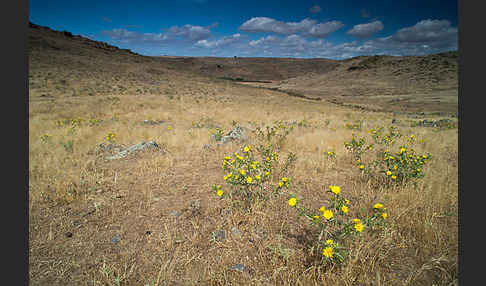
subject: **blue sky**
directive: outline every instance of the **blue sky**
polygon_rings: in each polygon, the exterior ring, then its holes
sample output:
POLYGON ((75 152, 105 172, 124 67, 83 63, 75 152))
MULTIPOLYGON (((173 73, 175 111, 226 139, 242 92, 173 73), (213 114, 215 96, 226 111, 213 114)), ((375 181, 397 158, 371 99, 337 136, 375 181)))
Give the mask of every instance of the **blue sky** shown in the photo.
POLYGON ((182 56, 265 57, 329 58, 342 59, 360 55, 386 54, 391 55, 423 55, 457 49, 458 25, 457 1, 416 0, 404 1, 372 0, 353 1, 349 0, 335 1, 274 1, 190 0, 180 0, 160 1, 90 0, 71 2, 55 0, 30 0, 29 5, 29 20, 36 24, 101 41, 145 55, 155 56, 166 55, 182 56))

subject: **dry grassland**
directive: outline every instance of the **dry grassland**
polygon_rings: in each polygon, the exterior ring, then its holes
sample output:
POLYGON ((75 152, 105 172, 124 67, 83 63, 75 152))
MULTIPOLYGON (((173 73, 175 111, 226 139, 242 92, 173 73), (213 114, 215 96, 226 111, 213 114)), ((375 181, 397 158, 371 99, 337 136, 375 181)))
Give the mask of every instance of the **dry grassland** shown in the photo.
POLYGON ((392 114, 354 110, 324 102, 291 97, 279 92, 217 82, 175 82, 174 88, 180 87, 174 96, 159 94, 117 94, 46 99, 30 98, 29 107, 29 276, 31 285, 457 285, 458 241, 458 136, 456 128, 441 130, 428 127, 410 127, 413 119, 397 116, 398 126, 403 134, 413 134, 426 142, 416 145, 417 152, 430 152, 434 156, 425 168, 426 176, 415 184, 392 187, 379 186, 362 176, 343 144, 355 135, 366 136, 370 127, 391 125, 392 114), (298 157, 292 172, 292 188, 281 195, 264 202, 255 202, 249 211, 231 207, 227 199, 219 199, 211 188, 211 184, 221 184, 226 191, 221 164, 223 157, 256 142, 252 131, 258 126, 273 125, 276 120, 306 122, 295 127, 282 146, 281 157, 293 151, 298 157), (350 216, 366 213, 375 202, 387 205, 390 226, 383 232, 364 232, 360 240, 349 240, 349 258, 341 265, 321 265, 319 256, 309 255, 308 246, 317 234, 311 225, 287 204, 288 192, 296 192, 307 205, 317 208, 330 196, 326 191, 329 185, 339 185, 343 195, 351 200, 350 216), (151 139, 161 146, 160 151, 148 151, 110 161, 104 159, 109 153, 98 152, 97 146, 110 131, 115 134, 115 143, 125 147, 151 139), (250 140, 217 146, 209 133, 218 126, 228 133, 235 122, 246 128, 250 140), (85 120, 72 129, 72 123, 59 126, 55 122, 80 118, 85 120), (351 130, 344 125, 363 120, 362 130, 351 130), (225 230, 225 239, 220 242, 211 236, 218 230, 225 230), (330 160, 323 151, 335 150, 336 160, 330 160), (143 124, 144 120, 165 121, 159 125, 143 124), (230 268, 236 264, 244 264, 242 272, 230 268), (119 242, 111 242, 117 234, 119 242))

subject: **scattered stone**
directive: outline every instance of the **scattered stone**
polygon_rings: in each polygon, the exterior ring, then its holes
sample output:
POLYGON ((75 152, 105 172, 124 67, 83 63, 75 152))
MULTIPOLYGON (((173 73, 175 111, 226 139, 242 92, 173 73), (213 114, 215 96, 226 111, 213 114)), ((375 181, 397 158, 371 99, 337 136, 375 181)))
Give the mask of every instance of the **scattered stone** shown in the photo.
POLYGON ((65 233, 65 236, 69 238, 70 238, 74 235, 73 234, 72 232, 69 232, 65 233))
POLYGON ((237 271, 241 272, 244 272, 246 268, 243 264, 237 264, 230 266, 230 268, 228 269, 237 271))
POLYGON ((230 141, 237 140, 242 140, 244 141, 248 139, 248 138, 245 131, 243 127, 239 126, 237 126, 226 135, 221 138, 217 144, 219 145, 224 144, 230 141))
POLYGON ((124 149, 124 146, 112 143, 107 144, 101 143, 96 146, 95 151, 96 154, 107 153, 108 153, 112 154, 117 153, 124 149))
POLYGON ((178 210, 174 210, 170 212, 170 215, 174 217, 179 217, 181 215, 180 212, 176 211, 178 210))
POLYGON ((145 233, 146 235, 150 235, 151 233, 151 231, 146 231, 145 233))
POLYGON ((165 123, 165 121, 161 120, 154 121, 152 120, 145 120, 144 119, 143 124, 154 125, 159 125, 165 123))
POLYGON ((221 242, 225 240, 225 231, 223 230, 217 230, 219 231, 212 232, 212 239, 216 241, 221 242))
POLYGON ((158 144, 156 142, 152 141, 147 141, 149 142, 143 142, 134 145, 122 150, 116 154, 112 156, 110 156, 105 159, 110 160, 111 160, 123 158, 127 156, 129 154, 143 150, 150 149, 158 149, 160 148, 158 144))
POLYGON ((239 229, 235 226, 233 226, 231 230, 232 236, 233 238, 237 238, 237 239, 241 238, 242 235, 240 230, 237 230, 239 229))
POLYGON ((117 244, 120 240, 120 238, 118 234, 114 234, 116 235, 112 238, 111 242, 115 244, 117 244))

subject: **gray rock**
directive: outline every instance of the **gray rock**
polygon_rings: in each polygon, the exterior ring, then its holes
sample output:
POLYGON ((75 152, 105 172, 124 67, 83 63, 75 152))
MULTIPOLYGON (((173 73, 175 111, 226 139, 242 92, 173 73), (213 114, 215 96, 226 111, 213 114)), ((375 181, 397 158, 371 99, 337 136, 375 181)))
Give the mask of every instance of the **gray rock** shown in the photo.
POLYGON ((175 217, 179 217, 180 215, 180 213, 176 210, 174 210, 170 212, 170 215, 175 217))
POLYGON ((112 243, 117 244, 120 240, 120 238, 118 234, 115 234, 111 241, 112 243))
POLYGON ((159 125, 165 123, 163 120, 159 120, 155 121, 151 120, 145 120, 144 119, 143 124, 154 125, 159 125))
POLYGON ((105 159, 110 160, 111 160, 123 158, 127 156, 129 154, 143 150, 150 149, 158 149, 160 148, 158 144, 156 142, 152 141, 147 141, 149 142, 143 142, 134 145, 122 150, 116 154, 112 156, 110 156, 105 159))
POLYGON ((237 271, 241 272, 244 272, 246 268, 243 264, 237 264, 230 266, 230 268, 228 269, 237 271))
POLYGON ((242 140, 244 141, 248 139, 244 128, 240 126, 236 126, 233 130, 230 131, 227 135, 223 136, 217 144, 219 145, 224 144, 231 141, 236 140, 242 140))
POLYGON ((224 241, 226 237, 225 232, 224 230, 218 230, 212 233, 212 238, 213 240, 221 242, 224 241))
POLYGON ((237 239, 241 238, 242 235, 240 230, 237 230, 239 229, 235 227, 237 226, 233 226, 231 230, 231 233, 233 238, 237 238, 237 239))

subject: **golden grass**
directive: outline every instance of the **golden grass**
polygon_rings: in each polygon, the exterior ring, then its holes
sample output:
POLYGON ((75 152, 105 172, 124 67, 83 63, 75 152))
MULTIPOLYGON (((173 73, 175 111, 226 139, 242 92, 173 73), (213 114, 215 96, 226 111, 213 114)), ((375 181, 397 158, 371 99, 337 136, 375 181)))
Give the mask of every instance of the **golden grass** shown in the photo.
MULTIPOLYGON (((368 129, 380 125, 388 126, 393 117, 389 114, 350 110, 324 102, 308 101, 271 91, 227 84, 198 82, 197 90, 208 90, 202 95, 185 84, 172 100, 166 95, 150 94, 140 96, 122 95, 58 98, 52 101, 30 101, 29 106, 29 200, 30 227, 29 238, 29 276, 32 284, 119 285, 430 285, 457 285, 458 235, 457 129, 436 132, 430 128, 401 126, 401 132, 426 139, 425 143, 417 146, 417 152, 428 151, 434 156, 426 168, 427 176, 415 184, 392 188, 378 187, 362 176, 343 145, 354 134, 365 136, 368 129), (304 198, 307 205, 318 208, 328 196, 324 191, 330 185, 340 185, 344 196, 351 199, 351 214, 356 215, 376 202, 383 202, 389 210, 390 228, 382 233, 363 235, 361 242, 350 242, 350 257, 342 266, 322 267, 308 253, 307 246, 314 236, 313 229, 288 206, 286 195, 252 206, 252 212, 232 208, 217 198, 210 186, 214 184, 223 184, 221 162, 223 157, 236 151, 242 145, 238 142, 216 147, 209 133, 217 125, 228 133, 234 120, 251 131, 257 125, 271 125, 277 120, 300 122, 303 118, 308 126, 296 126, 283 145, 282 159, 290 152, 297 153, 297 161, 292 173, 293 187, 304 198), (149 151, 115 161, 106 161, 94 151, 108 132, 116 133, 116 143, 127 146, 151 139, 162 146, 163 152, 149 151), (68 135, 69 126, 56 127, 55 121, 68 118, 103 119, 98 126, 89 126, 84 122, 73 135, 68 135), (363 130, 350 130, 343 125, 364 119, 363 130), (212 241, 212 232, 224 229, 227 237, 224 241, 212 241), (59 143, 73 139, 73 153, 69 152, 59 143), (243 273, 228 268, 239 262, 247 267, 243 273), (332 149, 336 152, 336 160, 330 160, 322 151, 332 149), (160 125, 143 125, 145 119, 166 121, 160 125), (122 238, 117 245, 110 242, 115 233, 122 238), (242 236, 233 236, 231 228, 237 227, 242 236), (50 141, 42 142, 39 137, 49 133, 50 141), (194 127, 192 122, 201 122, 201 128, 194 127), (203 149, 204 144, 212 144, 212 149, 203 149), (175 210, 180 216, 171 215, 175 210)), ((250 133, 249 145, 255 142, 255 137, 250 133)), ((404 123, 408 117, 396 117, 404 123)))

